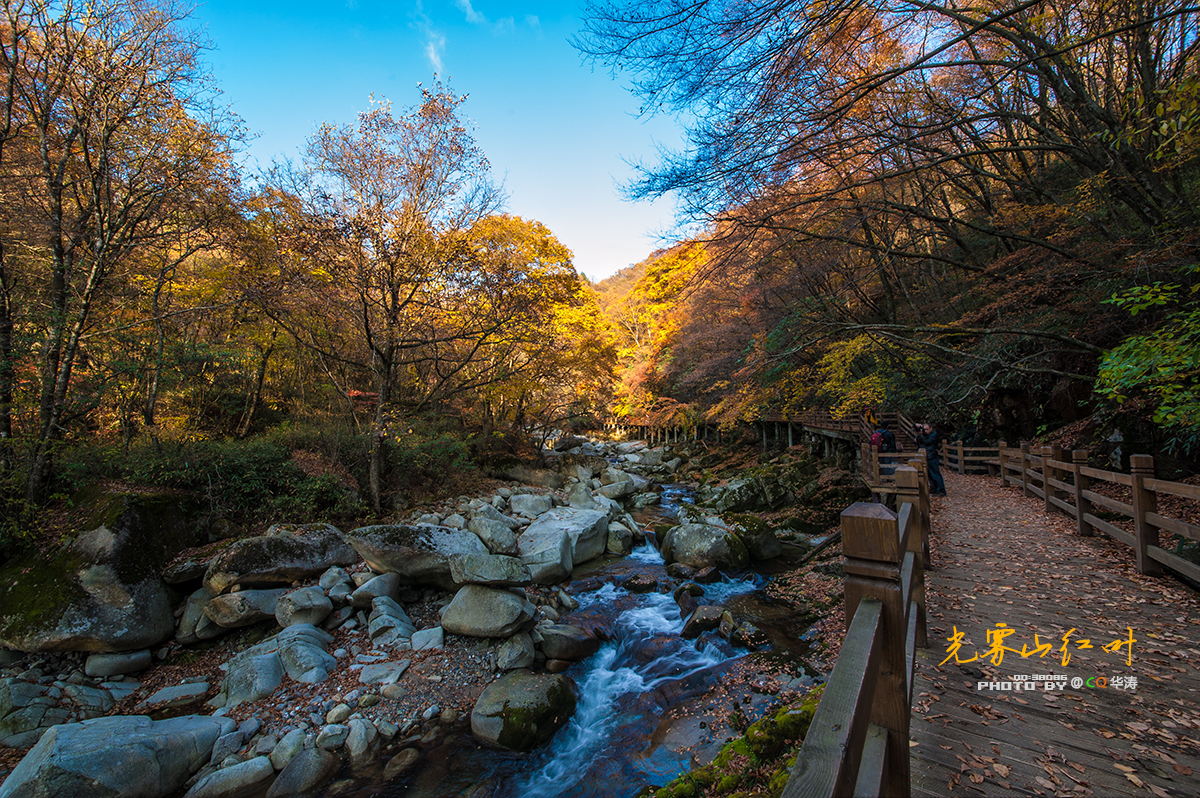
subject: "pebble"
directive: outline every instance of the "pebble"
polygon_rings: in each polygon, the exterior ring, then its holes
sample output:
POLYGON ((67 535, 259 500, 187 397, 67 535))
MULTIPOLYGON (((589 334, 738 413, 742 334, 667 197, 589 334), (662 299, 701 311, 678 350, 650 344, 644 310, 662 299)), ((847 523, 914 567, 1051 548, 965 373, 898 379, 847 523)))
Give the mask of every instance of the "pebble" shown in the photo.
POLYGON ((341 659, 347 657, 348 653, 346 649, 342 648, 337 648, 332 653, 335 658, 341 659))
POLYGON ((437 704, 433 704, 426 709, 422 714, 422 718, 425 720, 429 720, 441 713, 441 709, 437 704))
POLYGON ((325 719, 326 723, 331 724, 339 724, 349 718, 352 710, 346 703, 339 703, 327 712, 325 719))
POLYGON ((373 694, 368 694, 360 697, 358 701, 358 706, 361 708, 366 708, 374 706, 381 702, 380 696, 373 694))
POLYGON ((406 687, 396 684, 390 684, 384 686, 381 691, 382 696, 390 700, 397 700, 405 696, 407 692, 406 687))

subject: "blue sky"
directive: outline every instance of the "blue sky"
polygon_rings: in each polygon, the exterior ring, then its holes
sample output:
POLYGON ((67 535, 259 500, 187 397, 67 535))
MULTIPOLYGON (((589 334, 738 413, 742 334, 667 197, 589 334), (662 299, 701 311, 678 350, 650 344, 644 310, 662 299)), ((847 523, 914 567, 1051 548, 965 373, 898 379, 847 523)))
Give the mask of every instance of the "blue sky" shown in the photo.
POLYGON ((418 83, 431 84, 435 71, 455 93, 470 95, 462 110, 475 124, 477 139, 509 194, 508 212, 544 222, 575 254, 575 267, 594 280, 641 260, 662 243, 659 236, 673 227, 671 200, 631 203, 621 199, 617 185, 632 175, 626 160, 655 162, 659 147, 679 148, 682 136, 672 119, 637 119, 638 101, 605 68, 588 66, 567 40, 581 28, 578 4, 571 2, 488 2, 484 0, 335 1, 297 0, 209 0, 197 7, 193 18, 204 27, 214 49, 207 55, 226 100, 257 137, 249 148, 250 167, 268 166, 274 158, 297 158, 303 144, 321 122, 350 123, 368 106, 372 94, 403 108, 419 101, 418 83))

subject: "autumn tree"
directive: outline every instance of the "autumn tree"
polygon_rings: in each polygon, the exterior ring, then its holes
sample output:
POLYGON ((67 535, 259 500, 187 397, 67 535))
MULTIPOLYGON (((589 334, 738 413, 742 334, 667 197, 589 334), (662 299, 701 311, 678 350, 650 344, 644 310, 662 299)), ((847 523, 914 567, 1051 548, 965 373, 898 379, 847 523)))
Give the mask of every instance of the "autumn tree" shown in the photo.
MULTIPOLYGON (((96 310, 125 270, 133 268, 139 254, 157 245, 168 263, 181 255, 175 246, 184 230, 209 224, 206 214, 194 212, 228 189, 234 178, 228 153, 237 128, 221 109, 199 61, 203 41, 187 25, 186 12, 173 4, 129 0, 44 4, 12 0, 3 4, 5 106, 9 108, 9 130, 25 145, 20 160, 8 158, 14 148, 6 147, 3 169, 13 245, 6 244, 6 274, 16 259, 31 290, 21 298, 26 307, 17 309, 11 276, 5 290, 5 320, 23 313, 20 324, 37 338, 37 394, 26 493, 30 499, 39 499, 50 479, 54 448, 88 405, 72 405, 78 382, 75 372, 85 353, 85 339, 96 324, 96 310)), ((0 373, 12 375, 14 352, 8 351, 0 373)))

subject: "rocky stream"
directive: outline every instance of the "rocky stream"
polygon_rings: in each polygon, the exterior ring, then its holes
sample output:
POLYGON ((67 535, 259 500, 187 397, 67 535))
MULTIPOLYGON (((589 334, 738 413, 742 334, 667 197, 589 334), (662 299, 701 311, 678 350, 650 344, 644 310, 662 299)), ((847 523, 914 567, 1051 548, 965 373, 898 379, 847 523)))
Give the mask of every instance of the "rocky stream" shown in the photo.
POLYGON ((0 579, 0 798, 76 796, 219 798, 312 795, 514 798, 518 796, 626 796, 667 784, 680 773, 707 764, 750 723, 819 682, 830 649, 811 646, 841 591, 833 563, 801 575, 794 566, 823 543, 842 508, 862 495, 852 476, 797 449, 740 468, 697 443, 651 448, 644 443, 563 438, 537 467, 517 466, 490 493, 423 508, 402 522, 339 530, 327 524, 278 524, 256 538, 219 539, 219 519, 202 519, 177 498, 123 494, 98 497, 94 524, 56 550, 3 564, 0 579))

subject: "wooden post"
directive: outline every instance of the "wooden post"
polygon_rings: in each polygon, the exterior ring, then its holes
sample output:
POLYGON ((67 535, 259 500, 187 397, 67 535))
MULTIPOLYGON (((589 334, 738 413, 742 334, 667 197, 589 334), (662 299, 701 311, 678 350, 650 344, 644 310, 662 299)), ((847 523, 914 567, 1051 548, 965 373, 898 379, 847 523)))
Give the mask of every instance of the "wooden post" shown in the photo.
POLYGON ((1051 478, 1057 478, 1057 468, 1051 465, 1051 461, 1058 461, 1061 457, 1061 446, 1056 445, 1049 447, 1043 447, 1043 487, 1045 511, 1048 513, 1055 509, 1051 499, 1058 496, 1057 489, 1049 483, 1051 478))
POLYGON ((1089 453, 1085 450, 1073 450, 1072 455, 1074 500, 1077 513, 1077 533, 1081 536, 1094 536, 1094 530, 1089 522, 1085 521, 1085 516, 1091 512, 1091 502, 1083 495, 1084 491, 1089 490, 1091 479, 1081 473, 1081 468, 1087 465, 1089 453))
POLYGON ((845 574, 845 615, 848 628, 861 599, 876 598, 882 603, 881 651, 870 722, 888 731, 886 742, 886 767, 881 792, 888 796, 902 796, 910 794, 909 738, 911 709, 909 704, 905 653, 907 628, 900 591, 900 567, 905 552, 900 551, 896 515, 882 505, 857 502, 841 513, 845 574))
POLYGON ((1029 477, 1028 473, 1030 464, 1030 443, 1023 441, 1020 446, 1021 452, 1021 474, 1022 494, 1027 497, 1033 495, 1029 488, 1029 477))
POLYGON ((914 566, 912 579, 914 580, 913 601, 917 607, 917 619, 915 646, 923 648, 927 643, 927 634, 925 616, 925 594, 923 574, 928 555, 928 530, 921 512, 922 496, 922 485, 919 471, 909 466, 901 466, 896 469, 897 500, 896 504, 898 512, 905 504, 910 504, 913 512, 907 550, 914 553, 914 566))
POLYGON ((999 443, 999 448, 998 455, 1000 466, 1001 487, 1007 487, 1007 476, 1006 472, 1007 460, 1006 448, 1008 444, 1002 439, 999 443))
POLYGON ((794 446, 793 429, 792 421, 791 423, 790 419, 787 423, 788 437, 788 445, 789 449, 794 446))
POLYGON ((925 568, 931 567, 931 550, 930 545, 931 519, 930 483, 926 458, 922 456, 908 460, 908 464, 918 472, 920 489, 919 496, 919 504, 923 534, 923 551, 924 559, 923 564, 925 568))
POLYGON ((881 484, 880 479, 880 454, 877 446, 871 445, 871 476, 872 484, 877 485, 881 484))
POLYGON ((1157 513, 1157 496, 1155 492, 1145 487, 1145 479, 1154 479, 1154 469, 1153 458, 1148 455, 1132 455, 1130 461, 1132 480, 1133 511, 1135 531, 1135 547, 1137 570, 1143 574, 1162 574, 1162 566, 1148 555, 1148 546, 1160 547, 1159 528, 1147 519, 1147 513, 1157 513))
POLYGON ((966 474, 966 466, 963 441, 959 440, 956 444, 958 463, 958 473, 962 474, 966 474))

